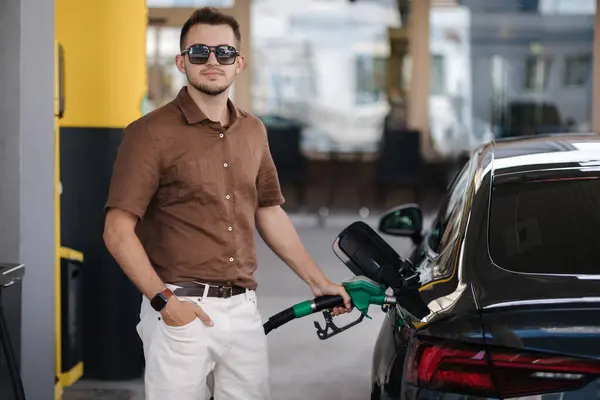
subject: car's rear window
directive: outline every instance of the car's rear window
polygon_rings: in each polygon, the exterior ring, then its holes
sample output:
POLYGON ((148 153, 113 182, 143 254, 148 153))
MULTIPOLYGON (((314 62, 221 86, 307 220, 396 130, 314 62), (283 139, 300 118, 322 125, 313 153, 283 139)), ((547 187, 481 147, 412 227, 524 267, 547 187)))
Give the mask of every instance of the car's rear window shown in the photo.
POLYGON ((491 201, 489 233, 489 244, 491 256, 495 264, 507 270, 525 273, 556 274, 600 274, 600 176, 584 175, 579 175, 552 179, 548 178, 500 183, 493 189, 491 201))

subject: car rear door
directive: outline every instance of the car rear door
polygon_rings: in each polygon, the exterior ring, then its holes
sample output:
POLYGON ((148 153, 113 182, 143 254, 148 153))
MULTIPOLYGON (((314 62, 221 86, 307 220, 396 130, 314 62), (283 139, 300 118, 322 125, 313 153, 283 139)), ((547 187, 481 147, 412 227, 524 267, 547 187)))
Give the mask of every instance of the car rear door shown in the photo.
POLYGON ((491 263, 475 291, 481 308, 483 329, 488 347, 489 361, 497 391, 506 397, 529 396, 552 392, 562 399, 600 399, 600 281, 600 168, 580 165, 552 169, 509 173, 496 176, 490 199, 490 211, 488 231, 488 244, 491 263))

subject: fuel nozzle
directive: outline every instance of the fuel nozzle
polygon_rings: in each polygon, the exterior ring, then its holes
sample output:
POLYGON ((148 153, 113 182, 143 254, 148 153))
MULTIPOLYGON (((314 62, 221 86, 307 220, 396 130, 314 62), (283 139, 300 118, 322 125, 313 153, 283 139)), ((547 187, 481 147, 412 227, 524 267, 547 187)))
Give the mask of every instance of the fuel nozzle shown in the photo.
POLYGON ((371 304, 384 306, 396 303, 396 298, 385 294, 386 290, 386 286, 363 275, 359 276, 354 276, 346 280, 342 283, 351 298, 353 307, 360 311, 360 316, 354 321, 344 326, 339 327, 333 322, 333 318, 331 314, 328 310, 323 311, 325 322, 324 328, 315 320, 314 324, 317 329, 317 334, 320 339, 324 340, 336 335, 360 323, 366 317, 372 319, 368 314, 368 309, 371 304))

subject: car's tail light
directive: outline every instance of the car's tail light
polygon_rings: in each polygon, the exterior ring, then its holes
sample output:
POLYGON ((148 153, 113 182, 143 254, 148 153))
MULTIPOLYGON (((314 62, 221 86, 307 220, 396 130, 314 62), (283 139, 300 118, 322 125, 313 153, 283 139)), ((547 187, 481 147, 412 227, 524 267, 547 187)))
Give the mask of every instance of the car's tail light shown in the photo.
POLYGON ((518 349, 500 349, 494 348, 486 350, 483 346, 479 347, 461 344, 453 344, 446 341, 421 340, 416 337, 412 341, 405 370, 405 381, 420 388, 456 393, 494 397, 514 397, 573 390, 582 387, 600 375, 600 363, 596 361, 523 351, 518 349))

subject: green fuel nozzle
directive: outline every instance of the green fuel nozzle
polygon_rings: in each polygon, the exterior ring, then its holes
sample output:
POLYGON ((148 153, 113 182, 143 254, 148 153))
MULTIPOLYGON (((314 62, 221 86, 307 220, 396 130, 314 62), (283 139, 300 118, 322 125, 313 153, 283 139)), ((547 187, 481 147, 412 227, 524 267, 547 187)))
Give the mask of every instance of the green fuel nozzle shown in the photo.
POLYGON ((385 295, 386 287, 364 276, 355 276, 342 283, 351 298, 353 307, 360 311, 360 316, 354 321, 342 327, 338 327, 333 321, 331 313, 327 310, 323 311, 325 319, 325 328, 315 321, 314 324, 317 330, 317 334, 320 339, 324 340, 336 335, 362 322, 365 317, 372 319, 368 314, 369 306, 373 304, 382 306, 396 304, 395 297, 385 295))
POLYGON ((350 279, 343 282, 343 285, 350 296, 351 297, 353 306, 361 312, 361 314, 370 319, 372 318, 368 314, 369 305, 373 304, 378 305, 395 304, 396 302, 395 297, 385 295, 386 287, 370 279, 363 276, 355 276, 350 279))
POLYGON ((337 327, 333 322, 333 318, 329 310, 338 307, 344 307, 344 302, 341 296, 329 295, 321 296, 297 304, 271 317, 264 325, 265 333, 269 333, 272 330, 294 319, 301 318, 322 311, 325 317, 326 324, 323 329, 318 322, 314 321, 318 337, 324 340, 341 332, 361 322, 366 317, 372 319, 368 314, 369 305, 373 304, 383 306, 388 305, 392 305, 396 303, 395 297, 385 295, 386 287, 364 276, 354 276, 342 283, 351 298, 352 307, 360 311, 360 317, 356 320, 342 327, 337 327))

